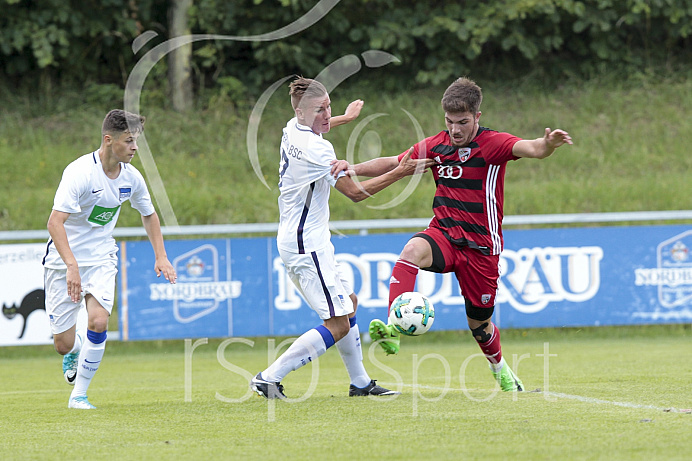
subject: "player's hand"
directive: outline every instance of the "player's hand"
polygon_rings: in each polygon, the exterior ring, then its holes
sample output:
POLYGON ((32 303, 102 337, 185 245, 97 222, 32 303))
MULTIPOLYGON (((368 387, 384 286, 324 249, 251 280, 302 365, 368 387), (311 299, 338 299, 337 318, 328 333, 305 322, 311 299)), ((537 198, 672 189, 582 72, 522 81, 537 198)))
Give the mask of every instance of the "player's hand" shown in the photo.
POLYGON ((348 176, 355 176, 355 171, 351 167, 349 163, 345 160, 334 160, 330 163, 331 167, 331 173, 334 178, 337 179, 339 174, 343 172, 348 176))
POLYGON ((80 302, 82 294, 81 279, 78 266, 68 266, 66 276, 67 290, 68 294, 73 302, 76 303, 80 302))
POLYGON ((425 158, 423 159, 412 159, 411 156, 414 150, 414 147, 411 147, 406 154, 399 163, 397 167, 401 170, 404 175, 420 174, 424 173, 426 169, 434 165, 435 163, 434 159, 425 158))
POLYGON ((558 129, 551 131, 551 128, 545 128, 544 138, 546 145, 549 149, 554 149, 564 144, 573 144, 572 139, 568 133, 564 130, 558 129))
POLYGON ((155 272, 159 278, 163 273, 164 278, 170 282, 171 284, 175 284, 177 279, 177 274, 174 268, 167 258, 162 258, 161 260, 157 259, 155 263, 155 272))
POLYGON ((352 121, 356 119, 360 114, 362 108, 364 104, 363 100, 358 99, 352 102, 347 106, 344 116, 348 121, 352 121))

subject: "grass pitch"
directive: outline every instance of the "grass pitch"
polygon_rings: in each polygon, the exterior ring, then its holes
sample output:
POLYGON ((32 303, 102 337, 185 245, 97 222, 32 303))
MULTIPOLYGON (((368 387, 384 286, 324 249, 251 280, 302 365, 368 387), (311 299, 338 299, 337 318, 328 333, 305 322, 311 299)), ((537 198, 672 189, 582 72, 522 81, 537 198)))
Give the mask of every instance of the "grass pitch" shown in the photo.
POLYGON ((420 338, 404 338, 400 355, 386 358, 377 346, 364 343, 365 363, 370 375, 382 385, 403 391, 401 396, 382 398, 348 398, 348 377, 336 350, 330 350, 320 360, 289 375, 283 382, 291 401, 267 401, 250 393, 247 380, 263 368, 285 338, 245 338, 136 343, 109 342, 102 366, 91 384, 89 399, 99 408, 95 411, 68 410, 67 401, 71 388, 62 381, 60 357, 49 347, 0 348, 1 390, 0 424, 4 434, 0 447, 3 459, 270 459, 562 459, 689 459, 692 452, 692 415, 679 410, 692 408, 692 331, 688 326, 551 330, 503 330, 504 357, 523 380, 527 393, 499 393, 473 339, 467 332, 431 332, 420 338))

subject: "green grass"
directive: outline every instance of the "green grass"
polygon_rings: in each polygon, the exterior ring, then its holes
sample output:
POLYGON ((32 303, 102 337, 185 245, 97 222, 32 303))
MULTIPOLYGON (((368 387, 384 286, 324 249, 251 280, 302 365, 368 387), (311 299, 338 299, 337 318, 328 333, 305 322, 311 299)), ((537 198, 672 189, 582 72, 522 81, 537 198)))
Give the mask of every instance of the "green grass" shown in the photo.
POLYGON ((186 355, 184 341, 108 344, 104 361, 90 388, 89 397, 99 410, 89 412, 66 409, 69 390, 60 373, 60 357, 49 347, 2 348, 0 354, 2 404, 0 415, 5 434, 0 445, 4 459, 65 459, 71 457, 101 459, 237 459, 241 458, 292 459, 558 459, 689 459, 692 415, 663 410, 692 407, 690 327, 675 326, 503 331, 504 354, 530 390, 547 390, 559 395, 542 392, 498 393, 476 344, 467 332, 433 332, 419 338, 405 338, 400 356, 386 357, 377 349, 373 351, 376 362, 370 362, 365 344, 366 366, 371 376, 388 387, 402 386, 403 395, 391 399, 348 398, 348 378, 337 352, 332 349, 317 362, 290 374, 284 381, 287 394, 302 401, 269 402, 248 393, 247 379, 268 364, 268 338, 252 338, 253 345, 212 340, 186 355), (541 355, 551 353, 547 366, 541 355), (311 390, 312 373, 318 375, 311 390))
MULTIPOLYGON (((522 160, 510 163, 507 169, 505 215, 563 213, 692 209, 692 183, 689 179, 692 158, 689 154, 689 135, 692 131, 692 81, 681 74, 622 82, 606 79, 583 82, 567 82, 546 92, 537 82, 479 82, 484 90, 481 124, 527 138, 541 136, 545 126, 568 129, 574 140, 574 146, 560 148, 551 158, 542 161, 522 160)), ((147 116, 146 139, 154 157, 178 222, 183 225, 278 221, 277 196, 278 146, 283 126, 292 113, 283 91, 272 96, 260 121, 257 143, 262 174, 270 188, 263 186, 251 167, 246 140, 251 105, 238 107, 222 105, 188 114, 179 114, 163 108, 142 106, 142 113, 147 116)), ((63 168, 76 157, 99 147, 99 126, 108 106, 69 104, 69 98, 44 113, 28 100, 7 95, 0 118, 0 158, 3 168, 0 190, 0 230, 44 229, 63 168)), ((361 97, 366 105, 358 121, 335 129, 327 135, 341 159, 346 156, 348 143, 358 123, 371 114, 387 114, 370 122, 355 142, 354 159, 361 162, 374 156, 399 154, 419 139, 404 109, 413 115, 427 137, 445 128, 439 101, 444 88, 391 95, 372 92, 363 95, 352 85, 333 91, 333 114, 341 114, 350 100, 361 97)), ((396 208, 380 210, 367 206, 387 203, 403 191, 405 180, 359 205, 336 193, 332 194, 331 208, 333 220, 415 217, 430 217, 434 186, 429 173, 411 196, 396 208)), ((125 207, 119 226, 140 226, 138 214, 125 207)), ((134 164, 143 171, 140 159, 135 158, 134 164)))

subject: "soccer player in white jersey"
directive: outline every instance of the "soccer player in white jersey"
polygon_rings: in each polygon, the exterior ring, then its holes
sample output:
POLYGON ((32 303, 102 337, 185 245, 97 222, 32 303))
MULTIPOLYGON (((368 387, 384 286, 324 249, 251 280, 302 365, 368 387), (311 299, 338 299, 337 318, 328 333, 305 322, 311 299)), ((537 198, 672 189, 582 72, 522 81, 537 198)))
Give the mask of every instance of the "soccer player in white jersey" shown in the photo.
POLYGON ((68 383, 74 385, 68 404, 68 408, 95 409, 86 396, 87 390, 104 354, 108 321, 113 306, 118 249, 112 235, 122 204, 128 200, 142 216, 142 222, 155 253, 155 270, 158 277, 162 274, 171 283, 175 283, 177 275, 166 254, 159 219, 153 206, 143 177, 130 163, 137 150, 137 138, 143 130, 144 117, 121 110, 112 110, 105 117, 102 127, 102 142, 100 148, 75 160, 66 167, 56 193, 53 208, 47 224, 50 236, 43 261, 45 278, 46 310, 49 317, 56 351, 63 356, 63 373, 68 383), (85 304, 88 317, 86 334, 76 332, 76 322, 79 310, 85 304))
POLYGON ((394 169, 382 176, 358 183, 342 172, 336 178, 330 174, 331 164, 337 160, 332 144, 321 136, 332 127, 348 121, 349 109, 344 116, 331 118, 330 98, 325 87, 316 80, 299 77, 290 84, 290 97, 296 115, 284 127, 280 150, 281 157, 280 166, 279 199, 280 219, 277 240, 278 249, 289 276, 312 309, 318 314, 323 323, 301 335, 277 360, 251 380, 251 388, 260 395, 269 398, 286 398, 280 381, 290 372, 296 370, 324 353, 335 343, 351 379, 349 396, 390 395, 399 393, 380 387, 370 378, 363 365, 359 330, 355 319, 357 299, 335 259, 329 228, 329 202, 330 188, 334 187, 355 202, 365 199, 405 176, 424 171, 429 164, 427 160, 414 161, 406 158, 394 169))

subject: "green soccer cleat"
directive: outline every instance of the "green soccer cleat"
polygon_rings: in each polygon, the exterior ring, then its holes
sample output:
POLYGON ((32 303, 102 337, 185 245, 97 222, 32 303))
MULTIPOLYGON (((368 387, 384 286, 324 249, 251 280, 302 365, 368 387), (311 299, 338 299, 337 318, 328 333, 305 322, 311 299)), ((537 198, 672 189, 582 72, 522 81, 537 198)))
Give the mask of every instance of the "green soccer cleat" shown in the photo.
POLYGON ((520 392, 524 390, 522 381, 517 377, 504 360, 504 358, 501 359, 502 367, 497 373, 491 366, 491 371, 495 379, 503 392, 509 392, 516 391, 520 392))
POLYGON ((379 343, 387 355, 398 354, 400 346, 400 340, 399 333, 391 326, 378 319, 375 319, 370 322, 369 329, 369 334, 372 340, 379 343))

